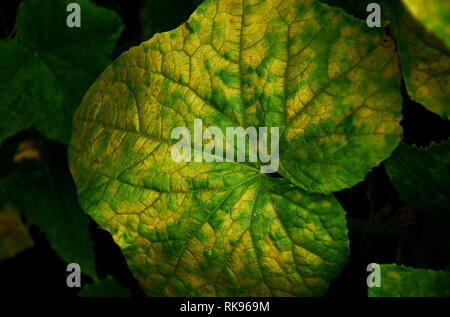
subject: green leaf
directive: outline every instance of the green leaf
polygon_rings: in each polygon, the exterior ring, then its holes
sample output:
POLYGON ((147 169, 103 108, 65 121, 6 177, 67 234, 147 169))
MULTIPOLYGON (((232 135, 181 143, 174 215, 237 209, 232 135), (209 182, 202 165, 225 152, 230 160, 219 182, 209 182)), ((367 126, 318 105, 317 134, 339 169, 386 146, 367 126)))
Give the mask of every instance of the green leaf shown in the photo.
POLYGON ((66 263, 79 263, 82 273, 95 277, 96 273, 94 252, 89 230, 89 218, 80 207, 77 201, 76 188, 67 169, 52 167, 39 169, 27 174, 22 171, 17 171, 12 175, 1 180, 0 185, 4 191, 24 208, 29 216, 32 223, 38 226, 41 231, 45 234, 51 246, 66 263))
POLYGON ((432 143, 428 148, 424 149, 419 148, 402 143, 394 152, 391 158, 385 162, 387 172, 392 182, 403 200, 409 205, 419 211, 426 213, 441 212, 448 213, 450 204, 450 141, 445 141, 440 144, 432 143))
POLYGON ((75 116, 69 154, 70 167, 77 186, 81 207, 109 232, 122 249, 131 269, 148 295, 225 295, 242 296, 265 295, 324 295, 330 282, 347 263, 348 241, 344 212, 334 197, 324 195, 354 184, 363 179, 369 169, 389 156, 400 140, 401 103, 399 70, 393 41, 379 30, 370 30, 361 22, 336 9, 314 1, 261 1, 252 6, 242 1, 208 1, 203 3, 185 24, 172 31, 160 34, 125 53, 110 66, 89 90, 75 116), (280 179, 260 172, 260 163, 204 162, 174 163, 170 155, 175 140, 171 139, 171 129, 183 125, 192 131, 195 118, 202 119, 204 127, 280 127, 280 179))
MULTIPOLYGON (((412 99, 424 105, 427 109, 448 119, 450 114, 450 99, 449 95, 450 87, 450 47, 445 45, 441 40, 428 31, 417 21, 411 15, 401 4, 393 1, 394 13, 394 34, 396 39, 403 75, 408 93, 412 99)), ((425 16, 428 12, 420 12, 421 16, 425 16)), ((435 3, 435 1, 427 1, 427 3, 435 3)), ((407 1, 411 3, 418 1, 407 1)), ((442 2, 449 3, 447 0, 442 2)), ((427 16, 433 19, 433 16, 427 16)), ((448 25, 448 18, 446 22, 448 25)))
POLYGON ((0 261, 13 257, 17 254, 33 246, 34 242, 29 233, 27 226, 23 222, 21 218, 20 213, 14 205, 9 202, 0 205, 3 207, 0 210, 0 261))
POLYGON ((81 8, 81 28, 69 28, 66 24, 66 19, 70 12, 66 12, 67 4, 73 2, 68 0, 25 0, 20 4, 16 19, 17 36, 15 40, 0 41, 0 52, 2 56, 0 63, 0 113, 2 120, 0 127, 0 142, 19 131, 33 125, 47 138, 66 143, 70 140, 70 125, 73 114, 86 91, 100 73, 110 62, 110 57, 117 39, 122 29, 120 18, 113 12, 96 6, 86 0, 77 1, 81 8))
POLYGON ((394 152, 391 158, 385 161, 386 170, 393 184, 404 202, 415 209, 420 216, 420 220, 417 224, 415 230, 418 237, 410 253, 410 262, 416 267, 438 269, 444 269, 449 267, 450 261, 449 253, 450 247, 450 242, 448 238, 448 224, 450 220, 449 200, 450 194, 450 140, 440 144, 432 143, 427 149, 419 148, 402 143, 394 152))
POLYGON ((369 297, 439 297, 450 296, 450 272, 418 269, 414 268, 388 264, 380 265, 381 273, 381 287, 375 287, 369 288, 369 297))
POLYGON ((127 297, 131 296, 131 295, 128 289, 124 287, 113 278, 110 276, 108 276, 104 279, 87 285, 82 288, 79 294, 80 297, 127 297))
POLYGON ((411 14, 425 26, 427 30, 432 32, 442 39, 449 48, 450 46, 450 0, 402 0, 404 4, 411 14))

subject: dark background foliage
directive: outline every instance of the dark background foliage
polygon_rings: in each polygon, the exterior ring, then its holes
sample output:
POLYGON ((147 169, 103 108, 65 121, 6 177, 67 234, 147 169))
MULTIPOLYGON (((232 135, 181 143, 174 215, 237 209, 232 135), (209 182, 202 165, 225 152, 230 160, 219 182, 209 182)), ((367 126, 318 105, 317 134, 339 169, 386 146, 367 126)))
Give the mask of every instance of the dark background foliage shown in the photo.
MULTIPOLYGON (((335 195, 346 211, 350 238, 350 260, 346 268, 331 284, 328 296, 367 296, 366 279, 367 275, 366 268, 368 263, 393 263, 438 269, 450 269, 450 252, 437 243, 434 247, 426 244, 431 220, 421 216, 402 201, 386 174, 385 167, 381 164, 369 173, 364 181, 335 195)), ((76 296, 79 289, 66 287, 66 264, 51 247, 44 234, 35 226, 31 226, 30 231, 36 246, 19 254, 11 259, 0 262, 0 288, 8 290, 9 295, 27 295, 44 294, 48 296, 76 296)), ((170 30, 185 21, 201 1, 197 0, 110 0, 95 0, 94 2, 117 12, 123 20, 125 28, 115 48, 114 57, 149 38, 155 33, 170 30)), ((450 122, 428 111, 422 106, 410 100, 403 85, 403 116, 404 142, 410 145, 427 146, 433 141, 437 143, 450 137, 450 122)), ((119 248, 106 231, 102 230, 91 220, 89 228, 93 242, 98 275, 100 279, 110 275, 129 290, 133 296, 145 296, 132 275, 119 248)), ((0 177, 11 174, 13 169, 12 158, 18 146, 22 141, 31 139, 36 141, 36 148, 44 155, 40 163, 34 163, 44 165, 58 173, 69 173, 66 158, 66 147, 58 143, 46 140, 33 129, 29 129, 5 141, 0 148, 0 177)), ((21 0, 10 0, 0 2, 0 39, 8 38, 14 27, 16 11, 21 0)), ((433 227, 436 232, 448 232, 443 221, 434 221, 433 227)), ((90 277, 83 275, 83 283, 91 281, 90 277)), ((29 164, 23 168, 32 170, 35 166, 29 164)))

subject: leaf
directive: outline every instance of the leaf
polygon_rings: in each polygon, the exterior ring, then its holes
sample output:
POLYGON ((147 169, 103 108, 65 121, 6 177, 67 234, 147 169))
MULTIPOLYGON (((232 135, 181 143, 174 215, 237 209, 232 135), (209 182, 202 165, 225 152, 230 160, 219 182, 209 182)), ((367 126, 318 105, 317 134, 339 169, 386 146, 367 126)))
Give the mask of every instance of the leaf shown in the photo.
POLYGON ((110 57, 116 41, 122 30, 120 18, 113 12, 99 7, 86 0, 77 1, 81 8, 81 28, 69 28, 66 24, 66 19, 70 12, 66 12, 67 4, 73 2, 68 0, 25 0, 20 4, 16 19, 17 39, 0 41, 0 50, 2 57, 0 61, 0 113, 2 120, 0 127, 0 142, 21 130, 33 125, 47 138, 66 143, 70 140, 70 125, 73 114, 86 91, 100 73, 110 63, 110 57))
MULTIPOLYGON (((393 2, 394 14, 394 32, 397 44, 403 74, 407 91, 411 98, 425 106, 427 109, 448 119, 450 114, 450 99, 449 95, 450 87, 450 48, 439 39, 429 32, 421 25, 397 2, 393 2)), ((418 1, 408 1, 409 4, 418 1)), ((428 3, 435 3, 435 1, 428 1, 428 3)), ((427 16, 431 19, 435 18, 432 16, 427 16)), ((425 16, 425 11, 420 13, 425 16)))
POLYGON ((448 224, 450 220, 449 200, 450 194, 450 140, 439 144, 433 143, 427 148, 419 148, 402 143, 385 163, 386 170, 391 180, 403 201, 418 211, 420 220, 415 229, 417 238, 410 256, 410 263, 417 267, 437 269, 444 269, 450 265, 450 241, 448 231, 448 224))
POLYGON ((376 30, 368 30, 364 24, 338 10, 314 1, 261 1, 254 5, 240 1, 209 1, 203 3, 185 24, 170 32, 155 35, 152 39, 126 52, 109 67, 89 90, 74 117, 72 138, 69 150, 70 167, 76 183, 81 207, 109 232, 122 249, 131 269, 148 295, 221 295, 244 296, 267 295, 324 295, 328 284, 341 270, 347 261, 348 241, 344 212, 334 197, 323 195, 359 182, 370 168, 389 156, 399 141, 400 119, 399 69, 392 40, 376 30), (260 163, 205 162, 174 163, 170 156, 172 145, 171 132, 174 127, 187 126, 192 132, 194 118, 202 119, 204 127, 280 127, 280 179, 260 173, 260 163))
MULTIPOLYGON (((19 71, 15 77, 14 72, 20 68, 22 61, 28 59, 29 54, 23 45, 13 41, 0 41, 0 51, 3 58, 0 61, 0 115, 3 119, 0 125, 0 144, 6 139, 27 128, 31 125, 30 117, 24 116, 22 111, 17 110, 23 109, 26 104, 32 102, 28 99, 32 97, 25 95, 21 95, 22 87, 32 87, 30 82, 26 80, 27 75, 21 75, 19 71), (15 110, 14 106, 18 107, 15 110)), ((37 92, 35 87, 34 92, 37 92)))
POLYGON ((369 288, 369 297, 439 297, 450 296, 450 272, 418 269, 414 268, 388 264, 380 265, 381 271, 381 287, 375 287, 369 288))
MULTIPOLYGON (((320 295, 326 292, 328 283, 345 265, 348 245, 344 213, 334 198, 306 194, 288 185, 283 180, 277 181, 254 175, 250 169, 233 167, 231 163, 223 163, 228 166, 205 166, 187 167, 184 175, 198 175, 183 181, 184 176, 163 172, 160 178, 147 178, 146 184, 129 184, 121 179, 110 179, 106 176, 94 175, 92 180, 87 180, 87 187, 96 186, 106 194, 81 189, 80 200, 86 211, 103 227, 110 231, 123 252, 131 269, 148 295, 182 296, 187 295, 235 295, 320 295), (166 177, 173 179, 174 189, 159 189, 166 177)), ((170 170, 176 167, 166 166, 170 170)))
POLYGON ((14 205, 7 201, 0 210, 0 261, 13 257, 17 254, 33 246, 34 242, 29 233, 27 226, 23 222, 17 209, 14 205))
POLYGON ((80 297, 127 297, 131 296, 129 290, 124 287, 113 278, 110 276, 108 276, 104 279, 87 285, 82 288, 79 294, 80 297))
MULTIPOLYGON (((413 17, 402 5, 400 0, 384 1, 378 1, 381 7, 382 23, 387 26, 393 21, 393 32, 396 38, 402 70, 407 90, 412 99, 422 104, 429 110, 448 118, 450 100, 448 96, 450 67, 449 48, 442 41, 420 24, 441 19, 450 12, 443 8, 449 4, 449 0, 441 1, 402 0, 409 7, 414 7, 414 11, 420 12, 420 17, 413 17), (442 11, 434 10, 442 5, 442 11)), ((358 18, 365 21, 368 14, 366 10, 367 4, 373 2, 369 0, 360 1, 352 0, 320 0, 330 5, 339 7, 358 18)), ((441 28, 445 25, 447 29, 446 20, 441 20, 441 28)))
POLYGON ((442 39, 446 44, 446 45, 450 47, 450 0, 402 0, 404 4, 411 14, 425 26, 427 30, 432 32, 442 39))
POLYGON ((445 269, 450 263, 450 241, 448 233, 448 224, 450 220, 449 200, 450 194, 450 169, 449 165, 450 155, 450 140, 439 144, 433 143, 427 148, 419 148, 402 143, 394 152, 391 158, 385 161, 385 167, 391 181, 405 203, 418 211, 420 220, 415 229, 417 238, 410 256, 410 263, 417 267, 437 269, 445 269))
POLYGON ((89 225, 89 217, 83 211, 77 203, 76 190, 68 170, 57 167, 39 169, 29 174, 18 171, 6 178, 0 180, 0 185, 9 196, 23 206, 27 212, 32 223, 38 226, 41 231, 45 234, 51 246, 66 263, 79 263, 82 273, 95 277, 96 275, 95 261, 92 242, 90 238, 89 225))
POLYGON ((391 158, 385 162, 387 172, 392 182, 403 200, 409 205, 419 211, 426 213, 449 213, 450 181, 450 141, 445 141, 440 144, 432 143, 428 148, 424 149, 419 148, 402 143, 399 146, 394 152, 391 158))

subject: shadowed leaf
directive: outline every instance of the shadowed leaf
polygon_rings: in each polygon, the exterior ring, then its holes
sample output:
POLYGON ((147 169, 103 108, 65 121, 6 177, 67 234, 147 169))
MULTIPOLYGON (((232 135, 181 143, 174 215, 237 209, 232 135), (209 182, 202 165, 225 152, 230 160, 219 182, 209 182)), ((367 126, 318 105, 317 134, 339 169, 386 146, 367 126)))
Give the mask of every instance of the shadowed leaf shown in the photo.
POLYGON ((73 1, 65 0, 25 0, 20 4, 16 19, 17 35, 15 39, 0 41, 0 114, 2 121, 0 125, 0 142, 27 127, 34 126, 46 137, 67 144, 70 138, 70 125, 73 114, 87 89, 104 68, 108 65, 116 41, 122 30, 120 18, 113 12, 97 6, 86 0, 77 1, 81 8, 81 28, 70 28, 65 24, 68 13, 65 8, 73 1))

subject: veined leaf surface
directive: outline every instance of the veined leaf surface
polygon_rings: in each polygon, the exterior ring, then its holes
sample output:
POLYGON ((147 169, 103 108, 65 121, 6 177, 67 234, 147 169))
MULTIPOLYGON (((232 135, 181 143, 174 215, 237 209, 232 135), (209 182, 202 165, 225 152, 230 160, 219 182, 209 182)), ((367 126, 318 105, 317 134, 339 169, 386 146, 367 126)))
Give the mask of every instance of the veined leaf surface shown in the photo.
POLYGON ((273 295, 324 295, 331 281, 347 262, 348 242, 344 212, 335 198, 326 194, 352 185, 363 179, 368 170, 390 155, 400 139, 400 119, 399 70, 392 40, 380 31, 368 29, 365 24, 335 9, 315 1, 221 1, 209 0, 202 4, 186 23, 172 31, 160 34, 125 53, 110 66, 89 90, 74 118, 72 139, 69 151, 70 167, 78 188, 80 204, 100 225, 110 231, 124 253, 133 272, 149 295, 232 295, 236 296, 273 295), (187 127, 193 132, 194 119, 203 119, 203 127, 280 127, 280 179, 260 173, 259 164, 224 162, 202 162, 176 163, 171 160, 171 149, 176 141, 170 138, 174 127, 187 127))

